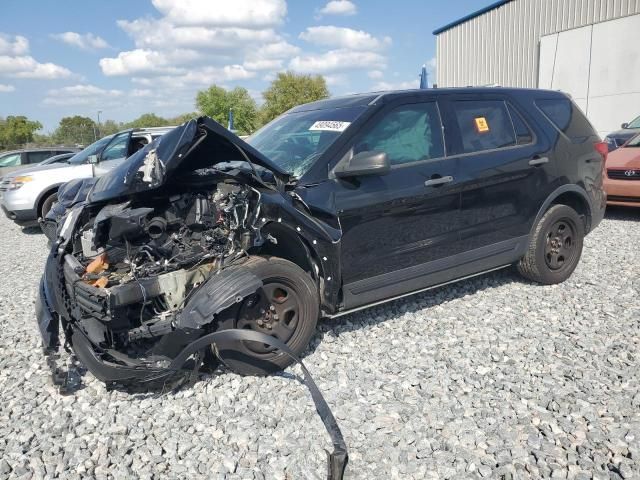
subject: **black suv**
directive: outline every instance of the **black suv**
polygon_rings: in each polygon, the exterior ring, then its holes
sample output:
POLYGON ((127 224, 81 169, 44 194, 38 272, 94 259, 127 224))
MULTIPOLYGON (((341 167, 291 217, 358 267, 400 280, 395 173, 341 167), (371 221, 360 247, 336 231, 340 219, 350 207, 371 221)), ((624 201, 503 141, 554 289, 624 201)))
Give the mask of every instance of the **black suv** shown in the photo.
POLYGON ((193 368, 218 356, 230 369, 247 374, 261 374, 288 366, 290 358, 279 344, 298 354, 305 350, 320 317, 331 317, 464 278, 513 265, 529 280, 549 285, 569 278, 580 258, 584 236, 600 223, 605 209, 602 172, 607 149, 583 114, 565 94, 551 91, 491 88, 422 90, 364 94, 320 101, 294 108, 243 141, 207 117, 185 123, 145 147, 107 175, 75 184, 59 200, 67 209, 48 259, 37 305, 39 326, 48 350, 58 348, 60 323, 67 343, 93 374, 103 381, 128 384, 163 380, 179 371, 189 357, 193 368), (229 328, 252 333, 215 342, 211 335, 229 328))

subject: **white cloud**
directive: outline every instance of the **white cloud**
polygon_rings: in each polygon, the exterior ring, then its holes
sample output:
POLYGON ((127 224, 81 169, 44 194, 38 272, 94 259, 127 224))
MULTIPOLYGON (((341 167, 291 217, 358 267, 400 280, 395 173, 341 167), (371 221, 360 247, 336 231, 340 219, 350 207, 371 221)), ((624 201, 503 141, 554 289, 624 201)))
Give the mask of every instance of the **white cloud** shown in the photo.
POLYGON ((132 97, 145 98, 152 97, 153 95, 153 91, 149 89, 133 89, 130 93, 132 97))
POLYGON ((7 93, 15 91, 15 87, 13 85, 5 84, 0 84, 0 93, 7 93))
POLYGON ((419 80, 417 77, 415 81, 388 82, 382 81, 375 84, 371 87, 371 91, 378 91, 399 90, 414 89, 418 89, 419 85, 419 80))
POLYGON ((73 74, 64 67, 51 63, 40 63, 30 56, 18 56, 14 57, 3 55, 0 58, 0 76, 20 78, 47 79, 53 79, 69 77, 73 74))
POLYGON ((123 90, 111 89, 105 89, 89 84, 80 84, 56 89, 52 89, 48 91, 43 103, 46 105, 60 106, 75 105, 100 105, 105 104, 112 100, 118 99, 124 95, 123 90))
POLYGON ((326 82, 328 86, 337 86, 344 85, 348 83, 348 77, 344 74, 332 74, 328 75, 324 76, 326 82))
POLYGON ((153 5, 172 23, 178 25, 193 25, 217 27, 238 27, 258 29, 277 26, 283 22, 286 16, 287 8, 285 0, 235 0, 231 2, 227 0, 153 0, 153 5))
POLYGON ((331 0, 321 9, 319 10, 319 14, 324 15, 341 15, 345 16, 349 15, 353 15, 357 13, 357 9, 356 5, 352 2, 348 0, 331 0))
POLYGON ((270 28, 260 30, 236 27, 220 28, 214 28, 203 26, 177 26, 167 19, 150 19, 146 18, 131 21, 120 20, 116 23, 135 40, 136 47, 158 49, 186 48, 213 51, 235 51, 247 49, 270 42, 278 41, 280 37, 270 28))
POLYGON ((0 76, 19 78, 52 79, 68 77, 72 75, 71 71, 61 66, 51 63, 41 63, 37 61, 29 55, 29 42, 25 37, 19 36, 11 36, 6 34, 0 33, 0 76))
POLYGON ((319 54, 312 54, 293 58, 288 66, 293 70, 304 73, 321 74, 371 68, 383 68, 387 65, 385 57, 378 53, 372 52, 364 52, 342 49, 338 49, 319 54))
POLYGON ((29 50, 29 44, 28 39, 22 36, 17 35, 12 38, 12 36, 0 33, 0 55, 8 55, 17 56, 26 54, 29 50))
POLYGON ((379 50, 391 44, 391 37, 386 37, 379 39, 364 31, 344 27, 328 26, 317 26, 308 28, 298 36, 300 38, 314 44, 324 46, 335 48, 344 48, 358 50, 379 50))
POLYGON ((136 49, 120 52, 114 57, 102 58, 99 63, 104 74, 110 76, 132 76, 137 83, 142 84, 148 79, 161 76, 166 77, 159 81, 169 83, 168 77, 175 76, 174 88, 181 88, 189 83, 200 85, 211 79, 218 81, 235 81, 253 77, 257 71, 282 69, 289 59, 300 52, 299 48, 287 42, 274 28, 283 22, 287 12, 285 0, 238 0, 231 2, 220 0, 153 0, 153 4, 163 16, 159 18, 146 17, 133 20, 118 20, 118 25, 133 39, 136 49))
POLYGON ((58 34, 52 34, 51 37, 69 45, 85 50, 104 49, 110 47, 108 43, 102 38, 91 33, 81 34, 69 31, 58 34))
POLYGON ((117 76, 143 74, 155 74, 182 73, 182 70, 175 68, 170 56, 164 53, 152 50, 142 49, 136 49, 136 50, 120 52, 116 58, 102 58, 99 62, 104 74, 108 76, 117 76))
POLYGON ((283 67, 283 61, 299 53, 301 49, 292 45, 285 41, 280 41, 268 44, 260 47, 247 53, 246 59, 243 65, 249 70, 281 70, 283 67))
POLYGON ((367 73, 367 74, 369 78, 374 79, 379 79, 383 77, 384 75, 385 74, 381 71, 379 70, 373 70, 367 73))

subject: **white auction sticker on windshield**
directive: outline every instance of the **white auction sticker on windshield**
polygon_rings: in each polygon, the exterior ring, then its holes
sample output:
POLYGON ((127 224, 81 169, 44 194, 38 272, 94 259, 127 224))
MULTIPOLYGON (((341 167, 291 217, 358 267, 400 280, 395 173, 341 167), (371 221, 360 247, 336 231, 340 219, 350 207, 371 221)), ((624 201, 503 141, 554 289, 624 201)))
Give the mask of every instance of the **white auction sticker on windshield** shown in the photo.
POLYGON ((351 122, 337 121, 317 121, 309 127, 309 131, 329 131, 342 132, 349 126, 351 122))

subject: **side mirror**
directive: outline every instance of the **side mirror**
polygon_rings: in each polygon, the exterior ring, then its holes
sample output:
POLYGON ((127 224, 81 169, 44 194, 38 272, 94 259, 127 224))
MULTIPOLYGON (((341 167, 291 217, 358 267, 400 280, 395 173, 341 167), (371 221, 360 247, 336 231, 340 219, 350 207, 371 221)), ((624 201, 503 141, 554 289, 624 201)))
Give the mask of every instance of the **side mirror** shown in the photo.
POLYGON ((369 175, 386 175, 390 170, 390 164, 386 152, 366 151, 355 155, 349 160, 345 162, 343 166, 339 166, 334 172, 335 176, 339 178, 345 178, 369 175))
POLYGON ((99 162, 99 158, 98 155, 89 155, 87 159, 89 164, 96 164, 99 162))
POLYGON ((621 126, 622 129, 626 129, 628 127, 628 123, 624 122, 626 123, 622 123, 621 126))

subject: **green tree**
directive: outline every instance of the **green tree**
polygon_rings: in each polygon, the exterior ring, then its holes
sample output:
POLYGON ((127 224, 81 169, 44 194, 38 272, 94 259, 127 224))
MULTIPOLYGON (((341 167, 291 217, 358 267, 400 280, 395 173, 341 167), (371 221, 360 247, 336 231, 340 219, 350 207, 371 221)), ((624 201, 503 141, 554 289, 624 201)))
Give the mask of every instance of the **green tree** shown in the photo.
POLYGON ((123 128, 143 128, 158 127, 167 126, 171 125, 170 121, 157 115, 153 113, 145 113, 136 119, 132 121, 125 124, 123 128))
POLYGON ((201 114, 197 112, 189 112, 191 113, 186 113, 176 116, 169 120, 170 124, 175 126, 180 125, 183 123, 192 119, 198 118, 201 114))
POLYGON ((90 118, 77 115, 72 117, 65 117, 61 119, 59 125, 53 134, 54 141, 61 144, 73 145, 74 144, 88 145, 94 142, 98 133, 95 122, 90 118))
POLYGON ((25 116, 9 116, 3 120, 0 119, 0 144, 4 147, 13 147, 20 146, 33 141, 34 133, 43 127, 39 121, 31 121, 25 116))
POLYGON ((124 129, 124 125, 120 123, 113 120, 107 120, 100 123, 99 128, 99 136, 102 137, 114 134, 124 129))
POLYGON ((196 105, 202 113, 211 117, 219 123, 226 126, 228 122, 229 111, 232 110, 234 119, 234 128, 238 134, 248 134, 255 130, 257 118, 257 105, 246 89, 241 87, 237 87, 230 91, 216 85, 212 85, 209 89, 197 92, 196 101, 196 105))
POLYGON ((267 123, 288 110, 298 105, 326 98, 330 95, 324 77, 318 75, 314 76, 308 75, 299 75, 289 71, 279 73, 275 79, 263 94, 265 102, 261 109, 260 118, 263 123, 267 123))

